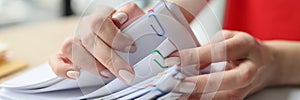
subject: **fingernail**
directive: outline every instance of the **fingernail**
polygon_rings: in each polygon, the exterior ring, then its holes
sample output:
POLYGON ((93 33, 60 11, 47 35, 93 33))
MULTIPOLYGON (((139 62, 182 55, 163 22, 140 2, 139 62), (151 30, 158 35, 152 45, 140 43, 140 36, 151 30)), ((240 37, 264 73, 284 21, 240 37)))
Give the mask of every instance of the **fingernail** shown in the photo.
POLYGON ((79 72, 73 71, 67 71, 67 76, 72 79, 77 79, 79 76, 79 72))
POLYGON ((128 17, 126 13, 120 12, 115 14, 111 17, 114 19, 118 20, 120 24, 123 24, 127 21, 128 17))
POLYGON ((196 84, 191 82, 183 82, 179 84, 176 90, 183 93, 192 93, 196 87, 196 84))
POLYGON ((119 72, 118 72, 121 78, 128 83, 132 81, 134 77, 134 75, 130 72, 126 70, 119 70, 119 72))
POLYGON ((128 52, 132 53, 136 51, 136 46, 134 45, 130 45, 126 47, 123 49, 127 52, 128 52))
POLYGON ((109 71, 105 69, 106 70, 102 70, 100 73, 100 74, 109 78, 114 77, 114 75, 109 71))
POLYGON ((180 58, 178 57, 168 57, 170 58, 166 58, 165 61, 166 66, 172 66, 180 64, 180 58))

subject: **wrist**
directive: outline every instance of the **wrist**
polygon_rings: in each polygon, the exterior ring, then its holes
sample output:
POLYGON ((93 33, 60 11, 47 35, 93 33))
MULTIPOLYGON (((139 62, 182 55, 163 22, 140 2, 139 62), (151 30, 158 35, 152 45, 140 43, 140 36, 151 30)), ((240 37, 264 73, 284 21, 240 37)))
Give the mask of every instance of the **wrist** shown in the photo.
POLYGON ((284 55, 283 56, 279 47, 282 47, 278 45, 278 41, 265 41, 264 43, 270 52, 270 56, 271 55, 273 59, 270 62, 269 66, 271 66, 268 68, 274 69, 272 75, 271 74, 271 79, 268 83, 268 86, 275 86, 287 84, 288 80, 287 81, 288 77, 288 76, 286 72, 287 68, 286 70, 283 66, 283 62, 285 58, 284 55))

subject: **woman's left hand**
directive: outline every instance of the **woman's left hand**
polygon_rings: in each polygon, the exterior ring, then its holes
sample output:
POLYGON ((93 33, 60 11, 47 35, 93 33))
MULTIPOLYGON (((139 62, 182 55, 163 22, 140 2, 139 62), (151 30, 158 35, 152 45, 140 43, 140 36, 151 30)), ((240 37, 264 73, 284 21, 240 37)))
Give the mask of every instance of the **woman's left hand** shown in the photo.
MULTIPOLYGON (((214 100, 241 100, 252 93, 271 85, 274 81, 276 77, 276 72, 278 69, 274 62, 274 55, 271 48, 246 33, 242 32, 234 31, 221 31, 225 39, 216 43, 211 43, 207 45, 201 47, 189 49, 184 50, 173 54, 172 57, 167 58, 165 61, 167 65, 179 63, 180 66, 183 66, 200 62, 200 69, 204 68, 208 65, 212 63, 211 58, 211 54, 212 44, 224 43, 226 48, 222 52, 226 53, 227 66, 225 71, 189 77, 185 78, 181 84, 174 90, 181 92, 187 93, 188 92, 192 93, 188 98, 204 99, 212 95, 214 100), (214 91, 205 91, 205 87, 214 86, 210 84, 219 84, 215 82, 222 82, 216 92, 214 91), (222 81, 212 79, 208 79, 213 75, 217 74, 224 74, 222 81), (196 61, 192 59, 200 59, 200 61, 196 61)), ((224 59, 219 59, 219 61, 224 61, 224 59)))

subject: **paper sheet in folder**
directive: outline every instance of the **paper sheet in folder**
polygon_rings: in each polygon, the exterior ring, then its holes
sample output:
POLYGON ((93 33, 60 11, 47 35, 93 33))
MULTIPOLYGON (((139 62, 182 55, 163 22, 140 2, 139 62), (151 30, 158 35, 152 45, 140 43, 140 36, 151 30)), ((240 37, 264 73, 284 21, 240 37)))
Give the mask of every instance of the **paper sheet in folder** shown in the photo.
MULTIPOLYGON (((120 91, 138 83, 142 82, 150 78, 155 78, 156 74, 163 71, 167 69, 167 68, 164 64, 163 58, 167 56, 176 50, 180 50, 188 48, 196 47, 197 40, 193 36, 193 34, 187 22, 177 6, 175 4, 169 3, 159 2, 153 9, 153 11, 146 14, 138 19, 122 31, 129 35, 135 40, 135 44, 137 47, 137 51, 129 56, 130 60, 128 59, 127 54, 120 52, 116 51, 119 55, 127 61, 134 68, 135 72, 135 78, 131 83, 127 84, 124 83, 118 79, 99 79, 99 77, 83 71, 77 83, 81 86, 93 86, 92 91, 87 93, 86 91, 84 94, 86 96, 79 95, 71 98, 86 98, 101 97, 120 91)), ((15 83, 18 78, 4 83, 0 86, 6 88, 2 91, 1 96, 4 93, 9 93, 9 95, 5 94, 5 97, 10 98, 14 95, 12 91, 17 91, 20 93, 27 93, 33 97, 39 95, 37 94, 32 95, 32 93, 40 93, 44 94, 43 96, 47 97, 47 93, 51 93, 53 97, 53 91, 65 90, 70 89, 78 88, 76 81, 66 79, 62 79, 55 76, 56 75, 50 74, 51 70, 44 68, 44 71, 48 71, 48 76, 44 77, 36 77, 34 76, 26 77, 34 79, 34 81, 26 81, 15 83)), ((30 74, 43 74, 36 71, 30 74)), ((27 75, 19 76, 24 78, 27 75)), ((49 65, 45 65, 41 67, 48 66, 49 65)), ((63 94, 59 96, 64 97, 63 94)))

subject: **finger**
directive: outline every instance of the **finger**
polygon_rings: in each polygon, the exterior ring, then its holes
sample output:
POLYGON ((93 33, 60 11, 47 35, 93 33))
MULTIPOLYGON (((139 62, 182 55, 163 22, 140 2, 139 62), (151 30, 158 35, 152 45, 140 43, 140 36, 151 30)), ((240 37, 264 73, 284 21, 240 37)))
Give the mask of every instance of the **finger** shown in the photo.
POLYGON ((220 99, 225 100, 241 100, 247 97, 248 96, 252 95, 253 93, 258 91, 264 87, 260 85, 259 85, 252 83, 254 84, 251 84, 248 86, 247 87, 233 90, 230 90, 218 91, 215 95, 213 100, 222 100, 220 99))
POLYGON ((83 45, 86 49, 90 53, 110 71, 115 75, 122 80, 126 82, 130 82, 133 80, 134 76, 134 72, 130 65, 117 55, 111 48, 101 41, 98 37, 93 34, 89 34, 81 39, 83 45))
MULTIPOLYGON (((195 95, 188 94, 184 94, 177 99, 179 100, 203 100, 201 99, 199 98, 201 98, 201 94, 193 94, 195 95)), ((204 100, 206 100, 206 99, 202 99, 204 100)), ((207 100, 209 100, 208 98, 207 100)))
POLYGON ((115 77, 99 62, 86 50, 85 49, 81 44, 81 42, 77 41, 75 41, 73 37, 70 37, 66 39, 62 46, 62 50, 61 50, 64 55, 73 62, 73 65, 81 68, 96 75, 102 76, 102 77, 106 78, 115 77))
POLYGON ((231 38, 238 33, 240 32, 237 31, 223 30, 222 30, 218 32, 211 38, 209 43, 216 43, 221 42, 230 38, 231 38))
POLYGON ((194 93, 202 93, 213 92, 217 90, 228 90, 242 88, 247 86, 255 79, 257 70, 253 63, 249 61, 246 61, 242 63, 237 67, 231 70, 226 71, 224 72, 220 72, 202 75, 190 77, 186 78, 178 87, 177 91, 186 93, 189 89, 189 93, 193 92, 194 93))
MULTIPOLYGON (((113 8, 105 6, 104 7, 100 6, 91 16, 87 17, 85 17, 85 20, 90 21, 91 25, 91 29, 93 33, 94 34, 95 34, 109 46, 114 49, 116 49, 125 52, 134 52, 135 50, 135 48, 130 46, 133 44, 133 40, 128 36, 122 33, 119 28, 115 25, 111 18, 112 14, 116 11, 113 8)), ((120 20, 125 20, 126 22, 128 18, 126 13, 119 13, 114 16, 116 16, 120 17, 120 20)), ((80 35, 83 36, 90 33, 89 31, 85 31, 84 35, 80 35)), ((85 23, 84 21, 83 24, 85 23)), ((84 28, 86 27, 81 27, 84 28)), ((81 29, 84 30, 86 29, 81 29)))
POLYGON ((107 70, 108 69, 102 64, 91 54, 80 44, 77 44, 77 43, 73 45, 73 57, 72 57, 75 64, 79 66, 81 68, 96 75, 97 75, 101 76, 105 78, 110 78, 115 76, 107 70))
MULTIPOLYGON (((100 75, 105 78, 110 78, 115 77, 108 69, 95 58, 93 57, 96 64, 97 70, 100 75)), ((91 54, 90 56, 92 56, 91 54)))
MULTIPOLYGON (((212 38, 209 44, 211 44, 221 42, 228 39, 233 37, 236 33, 235 31, 223 30, 221 31, 216 33, 216 35, 212 37, 212 38)), ((175 57, 180 55, 178 51, 174 52, 173 53, 168 56, 170 57, 175 57)))
POLYGON ((90 23, 90 27, 91 29, 94 33, 98 33, 100 30, 100 28, 105 20, 108 18, 111 18, 109 17, 113 15, 112 14, 116 11, 114 8, 107 6, 98 6, 93 12, 92 14, 86 17, 84 17, 84 20, 89 22, 86 23, 90 23))
POLYGON ((216 43, 211 43, 207 45, 200 47, 188 49, 183 50, 173 54, 172 56, 175 56, 180 57, 180 66, 182 66, 194 64, 208 64, 213 62, 217 62, 229 60, 236 60, 243 59, 247 57, 250 49, 251 49, 252 45, 251 41, 252 38, 244 34, 247 34, 245 33, 228 33, 227 38, 226 40, 216 43))
MULTIPOLYGON (((189 59, 188 63, 187 61, 183 61, 183 63, 190 64, 192 64, 201 63, 197 60, 199 60, 199 57, 196 55, 199 55, 208 54, 204 56, 206 56, 207 57, 210 52, 209 51, 209 50, 212 46, 210 44, 215 44, 221 42, 225 42, 223 41, 233 37, 236 33, 233 31, 223 30, 219 32, 214 36, 213 36, 209 44, 207 45, 203 46, 202 50, 201 48, 190 49, 188 50, 181 51, 181 53, 178 52, 180 51, 177 51, 169 55, 167 59, 166 59, 166 63, 170 63, 167 60, 170 60, 170 62, 180 61, 181 60, 176 60, 181 58, 178 57, 181 55, 190 54, 187 52, 192 52, 194 53, 190 53, 192 54, 190 55, 189 56, 194 59, 189 59), (204 51, 200 54, 199 50, 204 51), (171 59, 175 59, 175 61, 173 60, 171 59)), ((210 62, 211 59, 207 59, 206 61, 204 58, 202 62, 210 62)), ((176 64, 179 63, 181 62, 176 62, 176 64)), ((181 56, 184 57, 186 56, 181 56)), ((186 64, 181 64, 184 65, 186 64)), ((186 57, 188 57, 187 55, 186 57)), ((207 65, 206 63, 205 65, 207 65)), ((172 66, 171 64, 170 66, 172 66)))
POLYGON ((126 27, 138 18, 145 14, 145 12, 136 4, 132 2, 130 2, 126 4, 122 7, 115 13, 113 14, 112 18, 113 20, 120 29, 124 29, 126 27), (128 16, 125 16, 126 15, 128 16))
POLYGON ((189 100, 243 100, 245 97, 247 93, 251 88, 247 87, 248 88, 244 88, 233 90, 227 90, 214 92, 199 94, 195 94, 191 95, 187 94, 180 96, 180 99, 189 100))
POLYGON ((133 44, 133 40, 128 36, 120 31, 119 27, 125 27, 137 18, 144 14, 144 12, 134 3, 128 3, 112 15, 112 19, 109 17, 97 17, 101 19, 102 23, 98 23, 97 27, 92 30, 94 30, 93 32, 98 36, 107 44, 111 47, 118 50, 125 52, 133 52, 137 49, 136 48, 133 44))
MULTIPOLYGON (((250 89, 247 89, 251 87, 246 87, 248 88, 244 88, 233 90, 218 91, 218 92, 214 94, 213 100, 243 100, 246 96, 246 95, 249 90, 250 89)), ((205 94, 201 97, 203 98, 207 98, 208 95, 205 94)))
MULTIPOLYGON (((91 16, 85 17, 85 20, 90 21, 91 25, 91 29, 94 34, 95 34, 102 39, 101 40, 111 47, 118 50, 125 52, 133 52, 137 49, 133 46, 132 47, 133 41, 129 36, 128 36, 122 33, 119 28, 115 25, 111 18, 112 14, 116 11, 113 8, 105 6, 100 6, 102 7, 98 7, 91 16)), ((127 14, 125 13, 119 13, 119 15, 114 15, 117 16, 123 21, 123 20, 127 21, 127 14)), ((84 31, 86 32, 83 36, 86 34, 90 34, 90 32, 88 31, 84 31)), ((83 24, 85 23, 84 21, 83 24)), ((84 28, 86 27, 81 27, 84 28)), ((86 29, 81 29, 84 30, 86 29)))
POLYGON ((115 25, 111 19, 107 18, 103 23, 101 27, 100 28, 99 32, 95 34, 109 46, 114 49, 125 52, 134 52, 136 49, 135 45, 134 47, 133 44, 134 42, 131 37, 121 32, 117 26, 115 26, 115 25))
POLYGON ((72 47, 74 39, 73 37, 67 37, 62 44, 61 49, 61 53, 65 56, 69 58, 72 58, 72 47))
POLYGON ((66 57, 64 57, 60 54, 56 54, 52 56, 48 59, 48 62, 51 67, 53 71, 57 76, 71 79, 76 79, 76 78, 79 74, 79 72, 75 72, 74 70, 75 70, 71 63, 70 62, 66 57))

